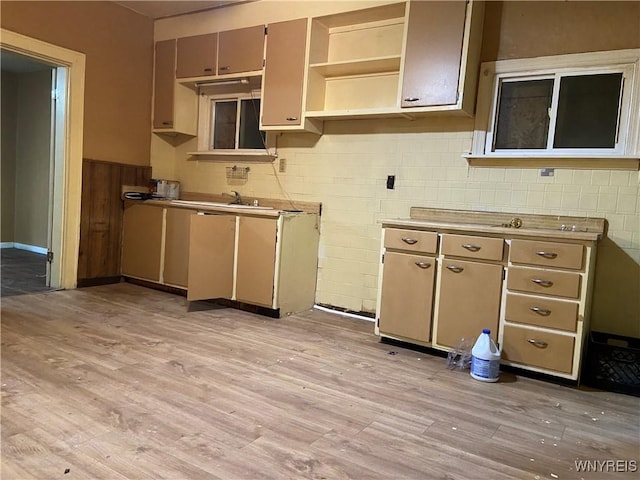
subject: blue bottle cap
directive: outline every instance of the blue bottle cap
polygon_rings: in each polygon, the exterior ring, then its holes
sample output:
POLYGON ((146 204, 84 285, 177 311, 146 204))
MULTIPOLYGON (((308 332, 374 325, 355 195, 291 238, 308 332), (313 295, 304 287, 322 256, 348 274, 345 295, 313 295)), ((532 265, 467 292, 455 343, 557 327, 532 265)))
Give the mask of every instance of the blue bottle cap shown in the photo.
POLYGON ((485 329, 487 328, 483 329, 482 333, 485 334, 489 334, 491 333, 490 329, 485 329))

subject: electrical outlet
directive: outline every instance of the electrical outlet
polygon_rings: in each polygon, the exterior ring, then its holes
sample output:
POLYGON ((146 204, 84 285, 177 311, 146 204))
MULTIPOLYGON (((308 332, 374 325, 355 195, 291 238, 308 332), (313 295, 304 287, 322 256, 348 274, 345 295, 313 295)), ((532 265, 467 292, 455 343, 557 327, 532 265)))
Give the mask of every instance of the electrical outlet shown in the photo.
POLYGON ((284 173, 286 172, 287 164, 286 158, 280 158, 279 161, 279 171, 280 173, 284 173))
POLYGON ((549 177, 550 176, 554 176, 554 168, 542 168, 540 171, 540 175, 549 177))
POLYGON ((395 175, 388 175, 387 177, 386 188, 389 189, 394 189, 395 187, 395 175))

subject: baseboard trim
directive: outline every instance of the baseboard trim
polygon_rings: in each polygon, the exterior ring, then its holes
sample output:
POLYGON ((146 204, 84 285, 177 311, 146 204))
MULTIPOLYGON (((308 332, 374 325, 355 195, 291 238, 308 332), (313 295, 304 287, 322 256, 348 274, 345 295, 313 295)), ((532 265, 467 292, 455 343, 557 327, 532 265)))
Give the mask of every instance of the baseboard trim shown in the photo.
POLYGON ((110 277, 105 277, 89 278, 77 279, 77 288, 81 288, 97 286, 109 284, 119 283, 123 280, 121 276, 112 276, 110 277))
POLYGON ((34 253, 43 254, 47 254, 48 251, 47 248, 24 244, 16 242, 0 242, 0 248, 4 249, 5 248, 12 248, 29 251, 34 253))

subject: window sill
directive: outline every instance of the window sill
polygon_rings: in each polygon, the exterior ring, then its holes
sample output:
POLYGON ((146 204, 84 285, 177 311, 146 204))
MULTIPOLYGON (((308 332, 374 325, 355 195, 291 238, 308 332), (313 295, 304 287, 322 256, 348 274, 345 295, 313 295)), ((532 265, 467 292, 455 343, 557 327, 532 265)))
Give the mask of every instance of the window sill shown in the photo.
POLYGON ((205 159, 222 161, 229 160, 239 160, 243 159, 247 161, 258 162, 271 162, 276 158, 276 154, 262 150, 242 150, 215 150, 189 152, 186 153, 195 159, 205 159))
POLYGON ((473 155, 464 155, 469 165, 475 167, 495 167, 518 168, 544 168, 587 169, 621 170, 634 171, 640 170, 640 156, 626 156, 592 157, 582 156, 578 157, 560 156, 495 156, 473 155))

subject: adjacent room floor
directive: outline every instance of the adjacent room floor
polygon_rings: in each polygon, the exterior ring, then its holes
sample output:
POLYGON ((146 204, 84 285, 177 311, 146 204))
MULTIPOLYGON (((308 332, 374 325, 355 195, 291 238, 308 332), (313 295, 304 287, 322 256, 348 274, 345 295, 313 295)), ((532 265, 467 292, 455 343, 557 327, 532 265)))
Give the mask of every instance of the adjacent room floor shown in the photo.
POLYGON ((185 298, 124 283, 105 286, 10 297, 2 300, 2 479, 76 478, 141 479, 301 479, 570 479, 637 478, 637 470, 584 472, 576 462, 602 460, 638 461, 640 438, 640 397, 568 387, 504 373, 497 384, 474 381, 467 372, 447 371, 444 359, 378 342, 372 323, 313 310, 278 320, 197 302, 188 307, 185 298))
POLYGON ((0 250, 0 285, 2 297, 38 292, 46 291, 51 289, 46 285, 46 255, 25 250, 12 248, 4 248, 0 250))

